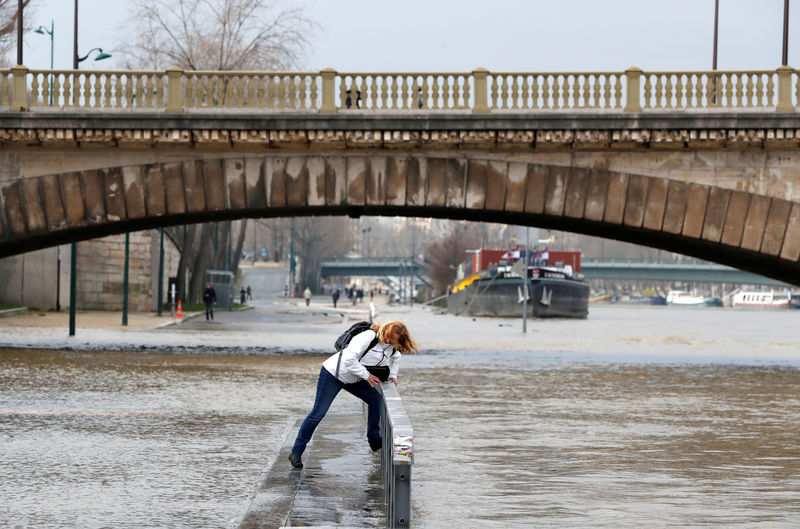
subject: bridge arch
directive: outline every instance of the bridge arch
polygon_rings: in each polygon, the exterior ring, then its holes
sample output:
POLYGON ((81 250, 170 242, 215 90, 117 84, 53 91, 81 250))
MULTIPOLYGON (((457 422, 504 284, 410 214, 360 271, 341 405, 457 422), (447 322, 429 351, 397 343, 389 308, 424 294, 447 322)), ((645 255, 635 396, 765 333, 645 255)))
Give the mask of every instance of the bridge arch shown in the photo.
POLYGON ((800 203, 750 192, 605 169, 555 165, 444 153, 428 154, 349 152, 253 155, 140 164, 8 179, 0 184, 0 257, 75 241, 155 227, 225 219, 309 215, 398 215, 490 221, 557 229, 616 239, 691 255, 800 285, 800 203))

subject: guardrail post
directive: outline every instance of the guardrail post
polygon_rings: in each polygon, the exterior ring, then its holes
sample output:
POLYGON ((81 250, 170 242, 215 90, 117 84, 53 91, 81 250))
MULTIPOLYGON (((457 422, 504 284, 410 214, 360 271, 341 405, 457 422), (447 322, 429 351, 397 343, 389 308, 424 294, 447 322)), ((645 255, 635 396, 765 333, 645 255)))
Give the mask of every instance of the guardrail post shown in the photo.
POLYGON ((626 82, 626 104, 624 110, 626 112, 641 112, 642 108, 640 98, 640 87, 642 71, 643 70, 633 67, 625 70, 626 82))
POLYGON ((336 113, 338 109, 335 105, 335 77, 337 72, 329 67, 320 71, 320 74, 322 78, 322 97, 321 106, 319 110, 320 113, 336 113))
POLYGON ((481 68, 472 71, 474 83, 474 102, 473 113, 489 113, 490 110, 488 104, 488 70, 481 68))
POLYGON ((166 113, 180 113, 184 112, 181 81, 183 74, 183 70, 177 67, 172 67, 166 70, 167 78, 168 76, 167 91, 167 100, 166 113))
POLYGON ((13 91, 13 96, 10 107, 10 110, 14 112, 28 111, 27 96, 27 75, 29 72, 28 68, 22 65, 15 65, 10 70, 12 75, 13 91))
POLYGON ((411 507, 411 473, 414 455, 414 432, 399 394, 392 382, 381 384, 380 389, 383 401, 383 408, 381 418, 381 433, 383 440, 381 463, 384 480, 386 508, 390 528, 410 528, 412 514, 411 507))
POLYGON ((776 107, 776 112, 794 112, 795 110, 792 100, 792 76, 794 69, 788 66, 782 66, 777 68, 778 82, 778 99, 776 107))

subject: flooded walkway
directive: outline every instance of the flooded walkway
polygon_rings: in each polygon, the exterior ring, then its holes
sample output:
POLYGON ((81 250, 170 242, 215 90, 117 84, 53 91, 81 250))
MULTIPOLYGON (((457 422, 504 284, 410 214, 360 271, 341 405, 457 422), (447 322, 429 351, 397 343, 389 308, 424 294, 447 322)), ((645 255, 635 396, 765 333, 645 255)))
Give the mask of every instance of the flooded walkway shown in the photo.
POLYGON ((304 465, 303 469, 293 469, 287 459, 302 419, 298 419, 263 479, 238 529, 277 529, 284 526, 299 527, 307 526, 372 527, 386 527, 386 516, 383 499, 383 488, 379 455, 370 451, 365 440, 363 415, 356 413, 340 413, 327 416, 320 425, 303 456, 304 465))

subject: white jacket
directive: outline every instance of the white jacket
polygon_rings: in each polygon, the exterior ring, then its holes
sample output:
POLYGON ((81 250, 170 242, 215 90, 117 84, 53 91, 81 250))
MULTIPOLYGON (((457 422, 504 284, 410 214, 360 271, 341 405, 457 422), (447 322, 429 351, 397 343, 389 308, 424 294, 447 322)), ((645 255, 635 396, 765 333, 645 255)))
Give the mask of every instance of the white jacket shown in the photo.
MULTIPOLYGON (((345 384, 349 384, 368 379, 369 374, 365 366, 388 365, 390 369, 390 378, 396 378, 399 370, 399 360, 402 355, 389 344, 376 343, 374 347, 364 355, 359 362, 359 358, 369 344, 376 336, 376 332, 372 330, 367 330, 353 337, 348 345, 341 353, 341 361, 338 379, 345 384)), ((324 361, 323 366, 331 375, 335 376, 340 354, 337 352, 324 361)))

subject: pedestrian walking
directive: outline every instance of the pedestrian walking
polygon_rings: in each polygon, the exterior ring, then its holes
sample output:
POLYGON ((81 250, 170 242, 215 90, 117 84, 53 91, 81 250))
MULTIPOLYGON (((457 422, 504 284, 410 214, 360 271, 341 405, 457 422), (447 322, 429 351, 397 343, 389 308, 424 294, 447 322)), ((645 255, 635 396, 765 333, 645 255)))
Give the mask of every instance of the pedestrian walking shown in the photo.
POLYGON ((206 319, 208 322, 209 318, 213 321, 214 317, 213 310, 213 305, 215 305, 217 300, 216 293, 214 289, 210 283, 207 283, 203 293, 203 300, 205 304, 206 310, 206 319))
POLYGON ((240 304, 244 305, 245 303, 246 305, 246 298, 247 294, 245 289, 243 286, 240 291, 240 304))
POLYGON ((398 385, 397 379, 401 354, 413 354, 417 352, 417 346, 410 336, 407 327, 402 322, 394 320, 383 324, 373 323, 368 330, 356 334, 342 351, 333 354, 323 363, 318 377, 316 395, 313 408, 301 425, 289 458, 293 467, 299 468, 303 466, 301 457, 317 426, 324 417, 339 391, 343 389, 368 404, 367 437, 371 451, 381 450, 382 440, 380 432, 381 396, 375 386, 381 383, 381 378, 367 370, 367 366, 374 368, 381 366, 387 371, 385 380, 398 385))
POLYGON ((334 309, 335 307, 336 309, 337 303, 340 297, 340 293, 339 289, 335 289, 332 295, 333 305, 334 309))
POLYGON ((247 298, 248 300, 252 300, 252 294, 251 287, 248 285, 246 289, 247 298))
POLYGON ((306 306, 309 306, 312 295, 311 291, 309 287, 306 287, 303 293, 303 295, 305 299, 306 306))

